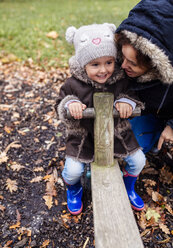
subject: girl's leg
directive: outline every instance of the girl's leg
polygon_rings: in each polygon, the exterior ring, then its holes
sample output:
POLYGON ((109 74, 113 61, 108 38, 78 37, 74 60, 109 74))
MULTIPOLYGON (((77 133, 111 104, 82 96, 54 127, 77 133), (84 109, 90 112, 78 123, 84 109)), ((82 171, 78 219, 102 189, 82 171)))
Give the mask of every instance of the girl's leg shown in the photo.
POLYGON ((135 184, 138 176, 141 171, 145 165, 146 161, 145 155, 144 154, 141 150, 137 150, 135 153, 129 156, 124 159, 127 163, 126 167, 125 168, 123 177, 124 181, 128 196, 132 206, 134 209, 139 211, 143 209, 144 208, 144 204, 143 201, 140 196, 136 193, 135 188, 135 184))
POLYGON ((70 213, 74 215, 80 214, 83 208, 82 200, 82 196, 83 190, 80 181, 80 179, 84 171, 84 168, 85 164, 68 157, 67 156, 64 169, 62 173, 63 178, 67 186, 67 206, 70 213))
POLYGON ((130 155, 123 159, 127 162, 125 163, 127 163, 125 169, 128 173, 134 176, 139 175, 142 170, 144 167, 146 162, 146 158, 142 150, 138 149, 136 152, 130 155))
POLYGON ((65 165, 63 170, 62 172, 62 176, 64 180, 67 183, 65 184, 73 185, 77 183, 77 182, 81 180, 80 179, 82 175, 84 172, 84 168, 85 164, 79 161, 73 159, 69 157, 66 157, 65 165))

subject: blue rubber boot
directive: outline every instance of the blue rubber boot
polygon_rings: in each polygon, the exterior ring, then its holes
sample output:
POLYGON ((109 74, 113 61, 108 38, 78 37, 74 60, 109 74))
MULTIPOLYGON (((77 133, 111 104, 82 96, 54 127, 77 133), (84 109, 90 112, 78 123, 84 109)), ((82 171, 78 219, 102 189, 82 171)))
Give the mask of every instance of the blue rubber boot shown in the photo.
POLYGON ((140 196, 135 192, 135 183, 137 179, 137 176, 132 175, 128 174, 128 172, 124 170, 124 174, 123 177, 125 185, 129 199, 133 209, 138 210, 136 211, 141 211, 144 207, 144 203, 140 196))
POLYGON ((80 214, 83 208, 82 199, 83 190, 81 185, 80 180, 79 182, 73 185, 67 185, 67 206, 69 211, 72 215, 76 215, 80 214))

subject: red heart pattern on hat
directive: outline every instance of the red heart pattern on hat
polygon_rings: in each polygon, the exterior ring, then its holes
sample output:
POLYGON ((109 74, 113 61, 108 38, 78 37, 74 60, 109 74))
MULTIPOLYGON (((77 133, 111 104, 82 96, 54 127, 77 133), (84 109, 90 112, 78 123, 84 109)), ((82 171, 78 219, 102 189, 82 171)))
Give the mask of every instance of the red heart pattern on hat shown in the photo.
POLYGON ((101 38, 94 38, 92 41, 93 44, 98 45, 100 44, 101 40, 101 38))

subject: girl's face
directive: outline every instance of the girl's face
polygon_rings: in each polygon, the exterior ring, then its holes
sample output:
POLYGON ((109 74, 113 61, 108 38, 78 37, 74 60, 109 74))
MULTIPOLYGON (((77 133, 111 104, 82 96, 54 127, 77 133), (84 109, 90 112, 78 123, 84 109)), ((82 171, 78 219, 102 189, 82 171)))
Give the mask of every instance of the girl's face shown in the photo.
POLYGON ((136 51, 133 47, 134 46, 128 45, 124 45, 122 46, 123 62, 121 67, 125 70, 125 71, 128 76, 133 78, 138 77, 142 75, 148 71, 148 69, 147 68, 143 66, 139 66, 137 61, 136 56, 137 52, 136 51))
POLYGON ((114 57, 106 56, 98 58, 94 60, 93 60, 85 66, 85 69, 87 74, 90 79, 98 83, 103 84, 111 77, 114 71, 115 64, 115 60, 114 57))

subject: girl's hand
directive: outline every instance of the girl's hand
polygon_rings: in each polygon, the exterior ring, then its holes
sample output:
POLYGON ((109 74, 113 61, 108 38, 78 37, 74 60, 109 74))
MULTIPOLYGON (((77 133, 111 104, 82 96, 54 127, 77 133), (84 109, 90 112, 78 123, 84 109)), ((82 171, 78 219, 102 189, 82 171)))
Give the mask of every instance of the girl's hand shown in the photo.
POLYGON ((122 102, 118 102, 115 104, 115 108, 117 109, 118 112, 119 110, 120 118, 129 118, 132 114, 132 112, 133 110, 131 105, 127 103, 122 102))
POLYGON ((71 115, 74 119, 81 119, 82 117, 82 113, 85 108, 86 110, 86 105, 81 103, 82 102, 73 102, 69 104, 68 107, 69 110, 71 115))
POLYGON ((173 143, 173 130, 170 126, 166 126, 162 133, 161 133, 158 143, 158 147, 157 145, 158 150, 160 150, 162 146, 162 145, 164 142, 168 142, 173 143))

